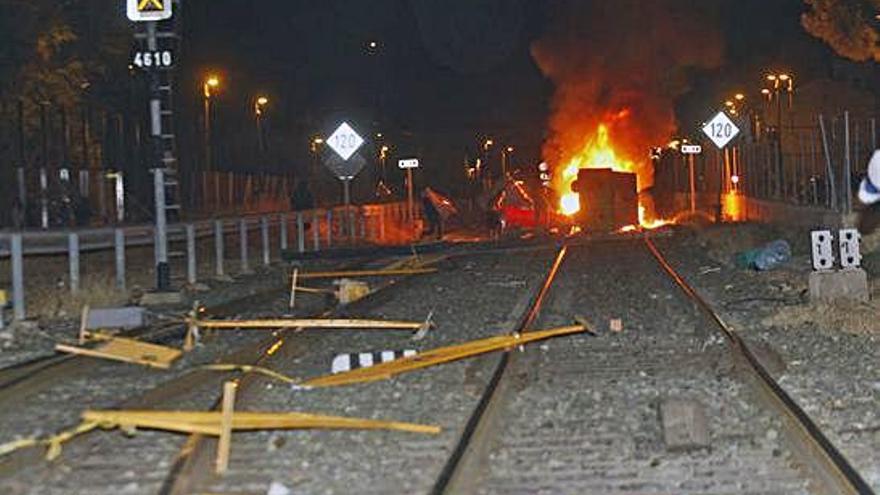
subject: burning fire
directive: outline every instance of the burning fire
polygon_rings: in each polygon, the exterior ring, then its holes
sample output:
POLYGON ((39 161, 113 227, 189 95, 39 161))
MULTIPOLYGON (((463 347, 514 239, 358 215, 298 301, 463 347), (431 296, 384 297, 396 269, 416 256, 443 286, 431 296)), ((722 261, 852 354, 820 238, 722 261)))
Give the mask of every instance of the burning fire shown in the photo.
POLYGON ((561 194, 560 203, 560 212, 569 216, 573 215, 580 210, 580 199, 577 193, 571 190, 572 183, 577 179, 578 171, 583 168, 609 168, 617 172, 623 172, 636 173, 636 167, 634 163, 618 156, 611 144, 607 125, 603 123, 599 125, 595 136, 587 141, 583 148, 572 157, 567 164, 563 167, 559 183, 557 184, 558 190, 561 194))
MULTIPOLYGON (((571 190, 572 183, 577 179, 579 169, 585 168, 602 168, 611 169, 616 172, 638 173, 637 163, 617 155, 610 139, 608 125, 602 122, 598 127, 595 135, 587 141, 580 151, 575 154, 562 169, 562 173, 558 175, 556 186, 560 194, 559 212, 567 216, 571 216, 578 212, 581 208, 579 195, 571 190)), ((642 228, 652 229, 668 224, 668 221, 651 218, 647 210, 654 210, 640 203, 639 208, 639 221, 642 228)), ((630 113, 624 109, 613 117, 617 119, 624 118, 630 113)))

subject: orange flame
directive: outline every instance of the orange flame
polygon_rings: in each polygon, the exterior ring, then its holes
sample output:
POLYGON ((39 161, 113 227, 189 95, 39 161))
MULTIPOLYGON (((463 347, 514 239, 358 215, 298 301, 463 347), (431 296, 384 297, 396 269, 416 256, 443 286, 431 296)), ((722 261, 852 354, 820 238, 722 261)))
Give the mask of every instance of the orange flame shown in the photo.
MULTIPOLYGON (((578 171, 583 168, 609 168, 617 172, 636 173, 636 163, 618 156, 610 142, 608 126, 603 123, 598 126, 596 134, 586 142, 582 149, 574 155, 562 169, 562 173, 558 175, 557 190, 560 194, 559 211, 565 215, 570 216, 580 211, 580 199, 577 193, 573 192, 571 188, 572 183, 577 179, 578 171)), ((625 118, 629 111, 625 109, 615 115, 614 118, 625 118)))
MULTIPOLYGON (((616 172, 633 173, 639 173, 639 168, 636 163, 617 154, 609 136, 609 126, 605 123, 600 123, 594 136, 587 140, 581 150, 574 154, 561 169, 561 173, 557 174, 555 187, 560 196, 559 212, 567 216, 571 216, 577 213, 581 208, 579 195, 571 190, 572 183, 577 179, 579 169, 585 168, 607 168, 616 172)), ((653 204, 644 205, 640 203, 638 210, 640 228, 652 229, 671 223, 664 220, 653 218, 653 204)), ((629 109, 624 109, 610 116, 612 122, 627 118, 629 114, 629 109)), ((634 230, 637 226, 631 226, 634 230)))

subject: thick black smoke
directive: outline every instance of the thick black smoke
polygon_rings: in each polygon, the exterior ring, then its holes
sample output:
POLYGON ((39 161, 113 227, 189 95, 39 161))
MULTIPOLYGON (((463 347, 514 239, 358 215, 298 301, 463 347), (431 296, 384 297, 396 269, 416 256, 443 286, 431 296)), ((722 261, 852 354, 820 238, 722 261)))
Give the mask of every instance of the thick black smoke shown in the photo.
POLYGON ((880 0, 805 0, 811 10, 803 15, 801 21, 805 29, 813 35, 825 41, 839 54, 857 61, 880 60, 880 34, 878 30, 879 23, 876 16, 880 13, 880 0))
MULTIPOLYGON (((544 159, 554 164, 564 163, 594 135, 600 122, 608 125, 613 146, 627 158, 641 165, 646 165, 649 148, 667 141, 675 129, 674 102, 689 87, 689 75, 695 69, 715 67, 721 63, 723 45, 717 24, 715 2, 698 2, 679 0, 621 0, 588 2, 576 0, 552 2, 553 17, 545 35, 532 46, 532 53, 542 71, 556 86, 547 139, 544 148, 544 159)), ((642 188, 651 175, 640 169, 642 188)))

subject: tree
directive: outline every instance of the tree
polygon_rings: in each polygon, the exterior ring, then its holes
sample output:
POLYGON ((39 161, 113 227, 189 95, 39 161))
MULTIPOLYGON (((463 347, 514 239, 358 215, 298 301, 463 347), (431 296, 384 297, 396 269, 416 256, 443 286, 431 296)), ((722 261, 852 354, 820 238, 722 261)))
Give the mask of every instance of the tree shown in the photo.
POLYGON ((805 0, 810 7, 810 11, 802 15, 801 22, 805 29, 811 34, 825 41, 839 54, 853 60, 862 62, 870 60, 880 61, 880 36, 878 18, 880 11, 880 0, 805 0))

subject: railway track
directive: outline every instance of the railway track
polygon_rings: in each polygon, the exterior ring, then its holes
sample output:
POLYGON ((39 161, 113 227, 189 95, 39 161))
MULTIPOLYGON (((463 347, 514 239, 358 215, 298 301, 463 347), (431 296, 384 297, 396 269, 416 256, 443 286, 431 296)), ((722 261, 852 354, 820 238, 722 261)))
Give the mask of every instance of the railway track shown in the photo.
MULTIPOLYGON (((136 438, 121 441, 114 433, 96 433, 69 447, 76 461, 67 469, 89 468, 89 477, 68 492, 113 493, 124 488, 133 493, 265 493, 268 478, 283 480, 298 493, 328 492, 391 493, 873 493, 793 401, 782 399, 758 360, 698 294, 672 269, 649 239, 644 247, 631 240, 567 245, 500 256, 493 252, 457 256, 448 262, 446 275, 426 276, 379 293, 349 309, 362 316, 381 317, 396 306, 410 308, 410 319, 442 305, 440 330, 429 337, 429 347, 505 332, 517 333, 571 323, 572 316, 584 315, 604 330, 597 337, 584 335, 444 366, 382 382, 338 389, 293 392, 257 374, 238 374, 237 410, 295 410, 440 424, 444 431, 438 438, 410 438, 399 434, 316 432, 242 434, 233 443, 233 461, 226 477, 214 476, 215 439, 194 435, 186 438, 141 431, 136 438), (711 446, 694 452, 665 452, 656 416, 657 403, 667 394, 699 397, 706 405, 713 432, 711 446), (498 293, 493 307, 477 300, 480 289, 462 290, 480 283, 498 293), (610 317, 621 317, 626 328, 618 334, 603 329, 610 317), (97 490, 94 479, 104 470, 116 483, 97 490), (126 467, 125 457, 146 458, 144 469, 126 467), (475 315, 457 328, 449 324, 467 313, 475 315), (638 283, 627 283, 625 274, 639 273, 638 283), (92 453, 99 449, 112 452, 113 460, 92 453), (609 266, 620 255, 620 267, 609 266)), ((398 337, 356 334, 310 334, 284 331, 221 361, 261 365, 289 375, 321 373, 329 349, 365 350, 407 344, 398 337)), ((221 382, 231 376, 198 370, 117 405, 122 408, 216 409, 221 382)), ((58 493, 64 476, 49 466, 47 473, 58 493)))
MULTIPOLYGON (((508 351, 499 362, 452 454, 434 484, 431 493, 518 493, 615 492, 619 489, 631 493, 654 493, 659 487, 641 477, 637 471, 615 473, 611 463, 601 467, 604 471, 589 471, 582 462, 579 470, 588 477, 604 475, 623 479, 621 487, 593 483, 577 484, 578 468, 565 473, 569 483, 553 484, 542 478, 541 470, 526 465, 533 461, 545 461, 554 454, 575 452, 589 457, 589 449, 578 448, 579 433, 567 439, 536 436, 523 441, 511 440, 517 433, 527 437, 529 432, 501 426, 508 419, 506 408, 515 407, 513 395, 517 395, 516 374, 535 372, 528 367, 541 367, 533 360, 519 359, 516 351, 508 351), (524 476, 505 484, 506 475, 493 473, 492 459, 509 454, 520 455, 518 464, 530 472, 530 476, 524 476), (507 441, 508 448, 492 448, 507 441), (556 441, 556 450, 546 448, 556 441), (534 452, 539 452, 542 456, 536 460, 534 452)), ((667 261, 647 235, 644 244, 662 270, 700 311, 716 332, 724 338, 739 380, 749 385, 754 397, 759 397, 763 408, 771 412, 781 423, 786 446, 801 474, 809 480, 803 484, 811 493, 832 494, 873 494, 873 490, 809 417, 785 392, 771 376, 745 343, 677 272, 667 261)), ((527 333, 540 314, 566 255, 566 248, 562 248, 539 290, 534 296, 515 331, 527 333)), ((716 486, 708 485, 665 487, 687 493, 696 488, 697 493, 727 493, 730 483, 721 482, 716 486)), ((800 491, 797 482, 780 475, 778 481, 783 493, 800 491)), ((579 370, 589 379, 589 371, 599 371, 602 367, 583 366, 579 370)), ((720 478, 726 476, 722 469, 718 469, 720 478)), ((561 369, 567 363, 553 363, 561 369)), ((654 366, 659 369, 664 365, 654 362, 654 366)), ((617 368, 618 372, 625 373, 625 369, 617 368)), ((549 474, 547 480, 557 475, 549 474)))

